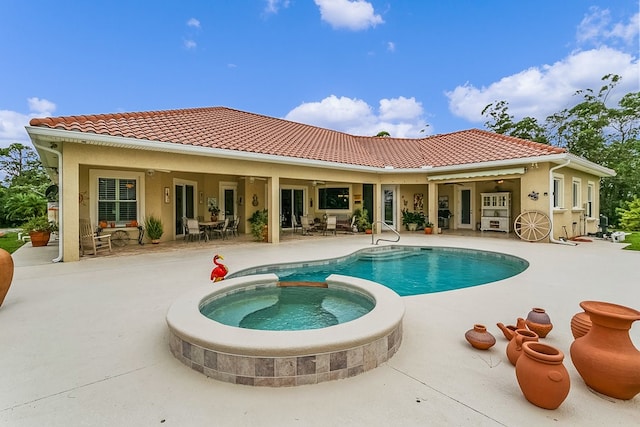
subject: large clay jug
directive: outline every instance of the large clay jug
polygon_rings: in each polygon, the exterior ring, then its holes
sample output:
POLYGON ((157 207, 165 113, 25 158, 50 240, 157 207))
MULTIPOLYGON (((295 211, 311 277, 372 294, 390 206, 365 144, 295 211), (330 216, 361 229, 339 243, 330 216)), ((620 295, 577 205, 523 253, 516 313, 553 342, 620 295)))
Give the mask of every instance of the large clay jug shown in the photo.
POLYGON ((570 380, 568 372, 563 364, 564 354, 559 350, 543 343, 530 341, 522 344, 523 353, 518 359, 516 365, 516 376, 520 387, 526 399, 535 405, 547 409, 556 409, 566 398, 570 389, 570 380))
POLYGON ((627 400, 632 398, 640 392, 640 352, 634 346, 628 333, 634 321, 640 320, 640 311, 616 304, 596 301, 584 301, 579 304, 590 317, 592 325, 587 333, 573 342, 570 348, 570 354, 574 365, 586 384, 594 390, 611 397, 627 400))
POLYGON ((518 359, 522 353, 522 346, 524 342, 533 341, 538 341, 538 336, 535 332, 524 329, 518 329, 514 331, 514 335, 507 346, 506 351, 507 356, 510 362, 515 366, 518 359))
POLYGON ((12 282, 14 271, 14 265, 13 260, 11 254, 5 250, 0 248, 0 306, 1 306, 8 292, 12 282))

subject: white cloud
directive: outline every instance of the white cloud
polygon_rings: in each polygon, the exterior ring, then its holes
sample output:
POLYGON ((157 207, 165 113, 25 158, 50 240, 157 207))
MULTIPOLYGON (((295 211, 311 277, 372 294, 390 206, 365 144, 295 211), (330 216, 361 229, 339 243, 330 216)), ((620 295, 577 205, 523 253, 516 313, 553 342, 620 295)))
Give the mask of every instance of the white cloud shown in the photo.
POLYGON ((189 50, 192 50, 196 48, 197 47, 197 43, 193 40, 184 40, 184 47, 189 50))
POLYGON ((637 13, 630 18, 628 23, 617 22, 612 24, 611 12, 607 9, 602 10, 597 7, 591 7, 588 14, 586 15, 577 27, 576 38, 580 44, 590 44, 594 46, 600 46, 605 43, 610 43, 617 44, 621 42, 627 45, 632 45, 636 44, 640 28, 640 13, 637 13))
POLYGON ((288 8, 291 1, 287 0, 266 0, 266 5, 264 11, 265 13, 269 14, 273 14, 277 13, 280 9, 281 8, 288 8))
POLYGON ((346 28, 354 31, 367 29, 369 27, 374 27, 385 22, 379 14, 375 14, 373 6, 369 2, 362 0, 315 0, 316 5, 319 7, 322 20, 328 23, 335 28, 346 28))
POLYGON ((29 114, 25 114, 8 110, 0 110, 0 146, 5 147, 15 142, 28 143, 29 139, 25 129, 31 119, 35 117, 51 116, 57 107, 53 102, 43 99, 32 97, 27 100, 30 112, 29 114))
POLYGON ((194 18, 190 18, 187 22, 186 25, 190 27, 197 28, 199 29, 201 26, 200 22, 198 19, 194 18))
POLYGON ((355 135, 372 136, 383 130, 389 132, 392 137, 404 137, 411 138, 425 135, 420 133, 425 127, 422 105, 413 98, 381 99, 378 113, 363 100, 331 95, 321 101, 304 103, 290 111, 285 118, 294 121, 336 130, 355 135))
POLYGON ((486 87, 478 88, 468 83, 445 94, 449 99, 449 109, 455 115, 473 122, 484 123, 487 119, 481 116, 481 111, 490 103, 503 100, 509 102, 509 113, 515 116, 516 121, 528 115, 542 121, 549 115, 571 106, 577 101, 574 94, 577 90, 590 88, 597 91, 603 85, 601 78, 607 74, 617 74, 623 77, 610 98, 611 103, 617 102, 622 95, 639 90, 638 76, 640 72, 638 58, 608 47, 596 49, 574 53, 564 59, 553 64, 540 67, 534 67, 516 74, 502 78, 486 87))
POLYGON ((395 52, 396 47, 394 42, 387 42, 387 50, 391 52, 395 52))

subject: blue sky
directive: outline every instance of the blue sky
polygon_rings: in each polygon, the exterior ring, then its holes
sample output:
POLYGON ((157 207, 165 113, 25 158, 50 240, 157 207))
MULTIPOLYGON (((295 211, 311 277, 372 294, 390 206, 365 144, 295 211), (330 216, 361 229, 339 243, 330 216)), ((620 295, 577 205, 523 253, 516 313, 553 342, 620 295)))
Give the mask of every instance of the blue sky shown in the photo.
POLYGON ((549 0, 527 1, 326 0, 92 1, 2 0, 0 27, 0 147, 13 142, 29 142, 24 127, 32 117, 57 116, 221 106, 297 121, 360 135, 373 135, 383 129, 398 137, 417 137, 485 126, 481 110, 490 102, 506 100, 517 119, 530 115, 540 120, 575 103, 575 90, 600 87, 603 74, 614 73, 624 77, 611 102, 626 93, 640 90, 640 74, 638 60, 639 0, 549 0))

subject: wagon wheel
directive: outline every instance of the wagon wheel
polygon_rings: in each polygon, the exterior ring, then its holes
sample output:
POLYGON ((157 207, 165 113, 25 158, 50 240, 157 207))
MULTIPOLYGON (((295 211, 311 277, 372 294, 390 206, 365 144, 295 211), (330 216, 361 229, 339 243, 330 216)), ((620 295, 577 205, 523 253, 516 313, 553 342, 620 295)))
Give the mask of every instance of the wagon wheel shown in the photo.
POLYGON ((129 237, 127 232, 123 230, 118 230, 111 234, 111 241, 113 245, 120 247, 124 246, 128 244, 129 237))
POLYGON ((525 211, 517 217, 514 223, 514 232, 523 240, 531 242, 537 242, 547 237, 551 230, 551 222, 549 216, 542 212, 536 211, 525 211))

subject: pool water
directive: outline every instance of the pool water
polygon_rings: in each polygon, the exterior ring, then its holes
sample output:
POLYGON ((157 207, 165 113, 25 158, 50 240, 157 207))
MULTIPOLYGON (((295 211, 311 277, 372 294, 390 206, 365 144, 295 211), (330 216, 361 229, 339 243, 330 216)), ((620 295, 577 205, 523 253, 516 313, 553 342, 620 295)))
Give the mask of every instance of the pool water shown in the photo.
POLYGON ((229 326, 235 326, 248 329, 271 330, 301 330, 322 328, 350 321, 362 316, 372 310, 375 302, 363 295, 356 293, 334 288, 306 287, 267 287, 233 293, 214 300, 204 305, 200 310, 206 317, 229 326))
POLYGON ((401 296, 407 296, 446 291, 485 284, 517 275, 528 267, 528 262, 515 256, 491 252, 456 248, 393 246, 363 250, 343 258, 299 264, 284 264, 261 267, 236 273, 234 276, 261 273, 274 273, 283 281, 323 281, 332 273, 357 277, 373 281, 389 287, 401 296))

